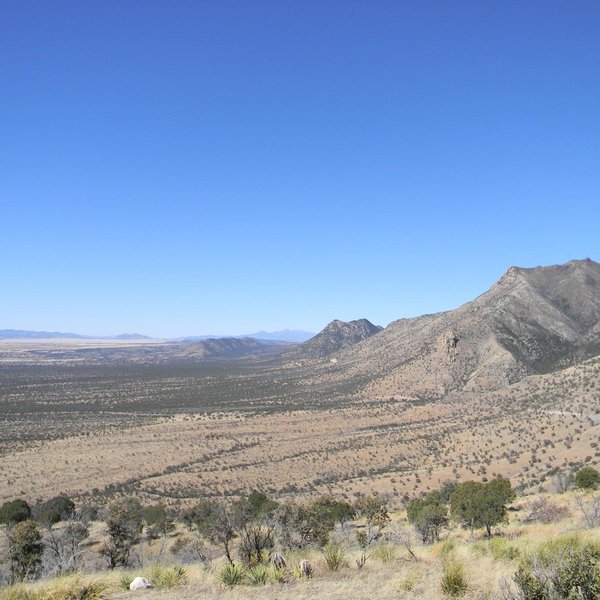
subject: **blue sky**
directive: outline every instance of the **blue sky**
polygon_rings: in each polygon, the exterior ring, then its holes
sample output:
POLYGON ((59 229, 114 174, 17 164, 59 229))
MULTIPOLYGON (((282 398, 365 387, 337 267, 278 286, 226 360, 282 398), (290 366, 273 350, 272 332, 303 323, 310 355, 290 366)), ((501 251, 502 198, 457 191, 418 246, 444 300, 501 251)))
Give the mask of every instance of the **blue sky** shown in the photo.
POLYGON ((600 261, 600 4, 592 2, 492 1, 488 2, 220 1, 35 2, 4 0, 0 20, 0 328, 63 330, 102 335, 134 330, 154 336, 239 333, 288 327, 317 331, 332 319, 366 318, 383 325, 398 318, 456 307, 487 289, 510 265, 533 266, 587 257, 600 261))

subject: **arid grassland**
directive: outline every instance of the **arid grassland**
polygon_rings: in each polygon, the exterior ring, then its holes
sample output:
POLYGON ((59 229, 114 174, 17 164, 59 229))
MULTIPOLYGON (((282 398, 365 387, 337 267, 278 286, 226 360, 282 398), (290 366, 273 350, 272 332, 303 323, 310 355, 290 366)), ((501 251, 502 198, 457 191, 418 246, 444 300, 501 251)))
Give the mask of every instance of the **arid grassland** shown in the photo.
POLYGON ((482 394, 454 393, 440 402, 408 397, 365 398, 333 383, 309 384, 305 367, 280 367, 273 358, 189 363, 107 366, 91 364, 12 364, 7 360, 2 366, 0 416, 2 420, 0 479, 0 500, 22 496, 47 498, 60 493, 78 496, 126 492, 170 502, 186 502, 198 496, 234 496, 254 486, 279 495, 306 495, 330 492, 351 498, 357 493, 374 489, 397 498, 434 487, 446 479, 462 480, 499 474, 511 477, 517 486, 539 483, 556 468, 597 461, 600 430, 599 394, 600 362, 597 358, 552 374, 532 376, 501 390, 482 394))
MULTIPOLYGON (((420 599, 463 598, 467 600, 530 600, 549 597, 534 586, 549 579, 563 586, 564 594, 554 597, 593 600, 600 581, 600 520, 589 509, 600 500, 597 492, 569 491, 565 493, 537 493, 517 497, 509 506, 507 517, 493 528, 491 540, 479 529, 472 531, 451 520, 439 529, 439 539, 424 544, 413 523, 408 523, 406 510, 392 511, 389 519, 365 548, 360 546, 361 534, 368 526, 364 517, 335 526, 324 548, 280 549, 286 565, 278 568, 268 562, 263 566, 245 566, 239 558, 237 537, 231 546, 236 569, 230 569, 220 546, 199 539, 197 529, 178 523, 165 533, 149 535, 148 529, 131 557, 132 567, 107 571, 99 556, 107 535, 106 523, 99 521, 89 523, 89 536, 79 550, 79 559, 87 564, 84 571, 34 583, 17 584, 0 590, 0 600, 50 600, 71 598, 112 600, 139 597, 158 600, 177 597, 183 600, 201 598, 260 599, 265 598, 392 599, 420 599), (137 592, 128 591, 129 583, 140 575, 153 583, 153 588, 137 592), (303 576, 297 567, 302 560, 308 561, 311 574, 303 576), (567 596, 574 591, 583 590, 585 595, 567 596)), ((66 524, 59 523, 44 534, 59 537, 66 524)))

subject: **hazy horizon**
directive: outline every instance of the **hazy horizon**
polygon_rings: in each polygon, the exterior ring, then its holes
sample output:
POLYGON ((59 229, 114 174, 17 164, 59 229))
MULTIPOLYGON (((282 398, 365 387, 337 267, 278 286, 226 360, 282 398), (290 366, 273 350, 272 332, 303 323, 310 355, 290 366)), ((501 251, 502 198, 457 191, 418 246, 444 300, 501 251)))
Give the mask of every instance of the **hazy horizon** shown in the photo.
POLYGON ((0 27, 2 93, 0 103, 3 232, 0 241, 3 280, 0 309, 4 328, 104 335, 134 332, 159 338, 297 329, 317 332, 333 319, 366 319, 383 326, 397 319, 455 308, 489 288, 509 266, 550 265, 585 257, 600 258, 599 214, 600 104, 600 4, 542 3, 367 3, 207 2, 173 6, 159 2, 85 4, 60 0, 52 4, 21 2, 5 6, 0 27))

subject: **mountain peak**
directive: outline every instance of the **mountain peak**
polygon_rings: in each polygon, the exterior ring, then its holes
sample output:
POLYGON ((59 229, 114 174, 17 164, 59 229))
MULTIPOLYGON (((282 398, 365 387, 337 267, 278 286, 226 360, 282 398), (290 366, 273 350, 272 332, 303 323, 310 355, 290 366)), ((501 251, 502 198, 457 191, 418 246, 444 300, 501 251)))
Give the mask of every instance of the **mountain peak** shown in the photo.
POLYGON ((346 322, 336 319, 331 322, 317 335, 302 344, 296 349, 290 353, 297 357, 316 358, 323 358, 341 350, 348 348, 380 332, 384 328, 374 325, 365 318, 346 322))

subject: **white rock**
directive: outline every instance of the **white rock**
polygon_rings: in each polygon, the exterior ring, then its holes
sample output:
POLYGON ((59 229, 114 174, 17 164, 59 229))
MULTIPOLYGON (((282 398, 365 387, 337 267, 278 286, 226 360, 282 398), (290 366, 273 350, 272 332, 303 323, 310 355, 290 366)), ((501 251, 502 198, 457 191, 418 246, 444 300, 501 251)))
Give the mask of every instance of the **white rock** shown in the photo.
POLYGON ((137 577, 130 583, 129 590, 134 591, 141 590, 151 588, 153 587, 152 583, 146 579, 141 577, 137 577))

